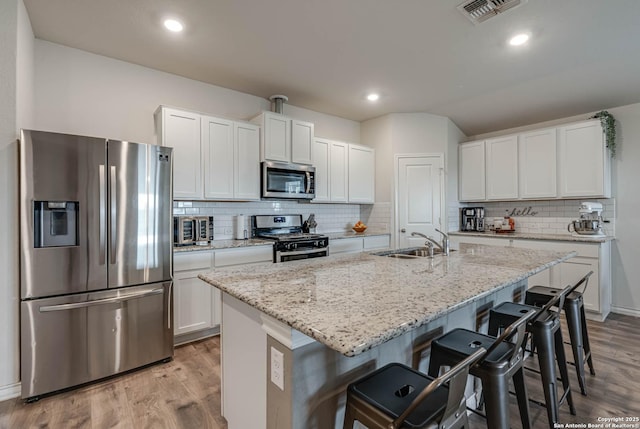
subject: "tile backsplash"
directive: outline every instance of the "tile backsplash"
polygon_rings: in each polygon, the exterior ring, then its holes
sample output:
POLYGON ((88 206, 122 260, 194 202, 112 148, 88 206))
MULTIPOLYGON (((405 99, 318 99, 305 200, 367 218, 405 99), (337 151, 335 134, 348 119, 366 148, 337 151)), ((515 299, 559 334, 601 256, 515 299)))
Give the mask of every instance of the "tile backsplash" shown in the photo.
POLYGON ((313 212, 317 223, 317 231, 325 233, 349 230, 360 219, 360 205, 354 204, 316 204, 292 201, 226 202, 185 201, 174 201, 173 206, 174 215, 197 215, 214 216, 214 240, 231 239, 235 237, 235 216, 241 214, 245 215, 247 231, 250 231, 250 216, 268 214, 301 214, 304 220, 313 212))
POLYGON ((529 233, 570 234, 566 227, 571 221, 579 218, 579 204, 583 201, 593 201, 602 203, 603 207, 602 215, 604 220, 603 226, 604 232, 608 235, 615 235, 615 198, 603 199, 559 200, 521 201, 499 202, 488 202, 473 204, 465 204, 465 206, 484 206, 487 229, 494 217, 504 217, 507 212, 515 221, 517 231, 529 233))

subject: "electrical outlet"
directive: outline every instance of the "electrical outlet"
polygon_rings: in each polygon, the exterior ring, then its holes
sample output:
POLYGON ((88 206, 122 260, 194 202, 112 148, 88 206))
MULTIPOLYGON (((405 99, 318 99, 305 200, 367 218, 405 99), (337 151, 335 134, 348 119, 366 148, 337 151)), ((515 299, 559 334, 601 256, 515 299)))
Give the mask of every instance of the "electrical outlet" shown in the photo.
POLYGON ((271 347, 271 382, 277 386, 284 391, 284 358, 283 353, 279 351, 273 347, 271 347))

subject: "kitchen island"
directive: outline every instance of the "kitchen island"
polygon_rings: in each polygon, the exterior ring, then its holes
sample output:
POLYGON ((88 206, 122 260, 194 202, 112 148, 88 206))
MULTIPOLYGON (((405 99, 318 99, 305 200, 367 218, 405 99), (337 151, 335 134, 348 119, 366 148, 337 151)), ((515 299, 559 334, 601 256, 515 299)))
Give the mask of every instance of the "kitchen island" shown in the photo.
POLYGON ((433 258, 398 259, 368 254, 339 255, 302 261, 215 270, 199 277, 223 292, 222 338, 221 350, 223 413, 231 429, 252 427, 257 429, 320 428, 342 427, 345 386, 362 375, 391 361, 410 363, 414 348, 426 335, 439 329, 445 332, 457 327, 476 328, 476 310, 491 304, 511 300, 514 290, 524 288, 528 277, 572 257, 574 252, 555 252, 476 245, 461 245, 459 251, 433 258))

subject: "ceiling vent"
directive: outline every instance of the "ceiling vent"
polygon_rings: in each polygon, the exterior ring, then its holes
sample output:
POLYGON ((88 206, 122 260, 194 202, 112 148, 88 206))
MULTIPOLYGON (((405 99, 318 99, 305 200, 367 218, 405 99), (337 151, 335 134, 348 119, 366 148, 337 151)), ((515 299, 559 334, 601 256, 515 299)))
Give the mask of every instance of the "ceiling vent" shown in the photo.
POLYGON ((469 0, 458 6, 458 10, 462 13, 475 24, 478 24, 487 20, 505 11, 525 3, 528 1, 526 0, 469 0))

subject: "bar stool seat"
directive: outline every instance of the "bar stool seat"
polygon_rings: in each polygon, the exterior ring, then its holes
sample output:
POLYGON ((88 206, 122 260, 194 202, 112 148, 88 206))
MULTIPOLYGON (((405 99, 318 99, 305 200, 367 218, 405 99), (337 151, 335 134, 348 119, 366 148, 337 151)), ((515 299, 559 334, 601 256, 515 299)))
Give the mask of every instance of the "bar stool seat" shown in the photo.
POLYGON ((479 348, 470 356, 460 362, 449 371, 438 378, 432 378, 405 365, 397 363, 391 363, 365 376, 348 386, 343 429, 352 429, 356 419, 370 429, 407 428, 431 428, 446 427, 447 429, 468 428, 468 422, 464 393, 469 367, 487 353, 485 349, 479 348))
POLYGON ((526 340, 526 324, 529 319, 535 316, 539 309, 535 308, 531 311, 523 314, 498 337, 482 334, 474 331, 463 329, 454 329, 431 343, 431 354, 428 373, 431 377, 437 375, 441 367, 448 366, 473 352, 478 347, 487 348, 487 355, 470 369, 470 374, 479 377, 482 383, 483 395, 485 403, 487 426, 493 429, 505 429, 510 427, 508 394, 509 396, 509 379, 513 379, 523 428, 531 428, 528 404, 528 398, 524 379, 523 364, 523 345, 526 340))
MULTIPOLYGON (((589 367, 590 373, 595 376, 595 371, 592 359, 584 306, 583 294, 586 289, 589 276, 594 272, 590 272, 584 278, 584 287, 582 292, 575 290, 566 296, 563 307, 567 321, 567 326, 578 380, 582 395, 587 395, 584 366, 586 361, 589 367)), ((562 290, 543 286, 534 286, 526 291, 525 304, 536 306, 543 306, 562 290)))

